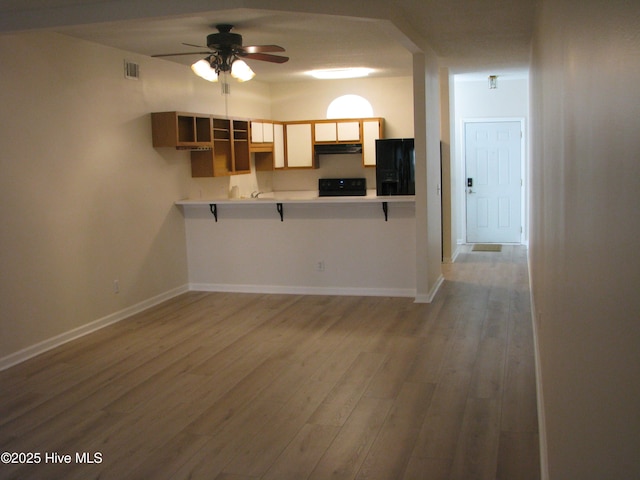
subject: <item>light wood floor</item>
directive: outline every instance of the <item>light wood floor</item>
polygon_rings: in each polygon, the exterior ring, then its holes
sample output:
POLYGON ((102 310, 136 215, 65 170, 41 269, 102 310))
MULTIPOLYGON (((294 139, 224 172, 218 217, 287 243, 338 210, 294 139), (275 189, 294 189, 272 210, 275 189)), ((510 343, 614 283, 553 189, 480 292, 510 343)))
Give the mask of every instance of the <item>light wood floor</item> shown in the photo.
POLYGON ((536 400, 526 252, 521 246, 505 246, 502 253, 470 252, 467 246, 454 265, 446 266, 446 281, 432 304, 416 304, 405 298, 189 293, 0 373, 0 451, 41 453, 40 465, 0 464, 0 478, 69 479, 308 479, 495 479, 526 480, 539 478, 536 400), (72 464, 45 464, 45 453, 72 454, 72 464), (75 452, 101 455, 101 463, 76 464, 75 452))

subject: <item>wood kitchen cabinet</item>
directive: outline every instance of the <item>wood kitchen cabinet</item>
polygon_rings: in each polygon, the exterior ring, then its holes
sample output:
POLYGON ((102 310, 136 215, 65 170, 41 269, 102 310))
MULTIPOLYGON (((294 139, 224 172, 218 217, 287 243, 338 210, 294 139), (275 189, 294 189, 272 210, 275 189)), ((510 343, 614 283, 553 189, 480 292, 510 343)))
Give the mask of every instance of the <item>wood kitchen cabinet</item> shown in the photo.
MULTIPOLYGON (((251 142, 250 151, 254 154, 255 164, 256 171, 271 171, 275 169, 282 169, 286 167, 285 156, 284 124, 280 122, 271 122, 269 130, 272 136, 270 143, 266 142, 260 143, 251 142)), ((252 123, 252 134, 253 132, 253 121, 252 123)))
POLYGON ((191 152, 192 177, 211 177, 250 173, 251 169, 249 147, 249 121, 243 120, 212 118, 213 130, 213 144, 211 150, 195 150, 191 152))
POLYGON ((153 147, 170 147, 190 150, 192 177, 212 177, 251 173, 251 155, 254 155, 256 170, 318 168, 318 156, 314 154, 314 144, 355 143, 362 144, 363 167, 375 167, 375 141, 383 136, 383 118, 311 120, 284 122, 230 118, 218 118, 211 115, 180 112, 157 112, 151 114, 153 147))
POLYGON ((274 161, 275 146, 274 145, 274 124, 272 121, 260 120, 250 120, 250 152, 254 155, 255 163, 255 167, 257 171, 271 171, 275 168, 274 161))
POLYGON ((249 142, 249 122, 245 120, 234 120, 231 122, 232 126, 233 150, 232 154, 233 166, 232 174, 241 174, 250 173, 251 169, 249 142))
POLYGON ((157 112, 151 114, 152 126, 152 142, 154 147, 172 147, 181 149, 200 148, 205 148, 211 146, 212 138, 212 121, 210 115, 179 112, 157 112))
POLYGON ((260 129, 261 125, 256 126, 254 121, 251 122, 252 130, 251 152, 255 154, 255 160, 256 170, 268 170, 290 168, 318 168, 318 157, 314 151, 314 145, 338 144, 342 143, 349 144, 353 143, 362 144, 362 163, 364 167, 375 167, 376 162, 375 153, 375 141, 382 137, 383 119, 378 117, 357 119, 316 120, 285 122, 273 122, 273 143, 256 143, 260 139, 264 139, 259 132, 254 138, 254 132, 256 128, 260 129))

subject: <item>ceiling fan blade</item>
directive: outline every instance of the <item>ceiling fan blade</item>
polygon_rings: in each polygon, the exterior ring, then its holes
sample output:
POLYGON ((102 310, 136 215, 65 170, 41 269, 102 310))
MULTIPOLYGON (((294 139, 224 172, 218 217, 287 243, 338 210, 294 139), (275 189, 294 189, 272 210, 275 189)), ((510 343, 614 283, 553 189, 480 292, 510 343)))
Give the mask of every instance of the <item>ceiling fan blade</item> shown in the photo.
POLYGON ((284 63, 288 61, 289 57, 280 56, 263 53, 249 53, 245 55, 240 55, 244 58, 250 59, 270 62, 275 63, 284 63))
POLYGON ((251 54, 255 53, 274 52, 283 52, 286 50, 282 47, 277 45, 250 45, 252 46, 247 46, 241 47, 245 52, 251 54))
POLYGON ((187 52, 181 53, 161 54, 151 55, 151 57, 167 57, 172 56, 193 55, 209 55, 213 52, 209 51, 205 51, 201 52, 187 52))
POLYGON ((182 45, 188 46, 196 48, 208 48, 205 46, 199 45, 187 43, 185 43, 183 41, 182 45))

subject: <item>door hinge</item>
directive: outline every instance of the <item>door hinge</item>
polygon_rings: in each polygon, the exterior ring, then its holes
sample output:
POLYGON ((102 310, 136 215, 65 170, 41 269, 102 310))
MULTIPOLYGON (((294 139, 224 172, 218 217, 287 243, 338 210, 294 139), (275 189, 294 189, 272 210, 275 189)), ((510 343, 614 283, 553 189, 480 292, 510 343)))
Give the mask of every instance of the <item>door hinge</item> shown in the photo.
POLYGON ((523 232, 523 228, 521 225, 520 230, 521 235, 523 232))

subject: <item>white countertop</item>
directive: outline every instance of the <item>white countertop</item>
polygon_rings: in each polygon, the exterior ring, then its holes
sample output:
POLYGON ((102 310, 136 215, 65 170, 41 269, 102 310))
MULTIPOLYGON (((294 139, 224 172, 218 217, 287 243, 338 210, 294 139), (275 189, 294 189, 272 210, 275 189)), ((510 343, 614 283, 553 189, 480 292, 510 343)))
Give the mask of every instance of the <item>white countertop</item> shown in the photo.
POLYGON ((415 203, 415 196, 411 195, 385 196, 376 196, 376 189, 369 189, 366 196, 338 196, 320 197, 317 191, 282 191, 261 193, 258 198, 227 198, 221 197, 215 198, 189 199, 178 200, 175 205, 191 206, 217 204, 232 204, 236 205, 290 203, 307 204, 362 203, 373 203, 377 202, 398 203, 415 203))

